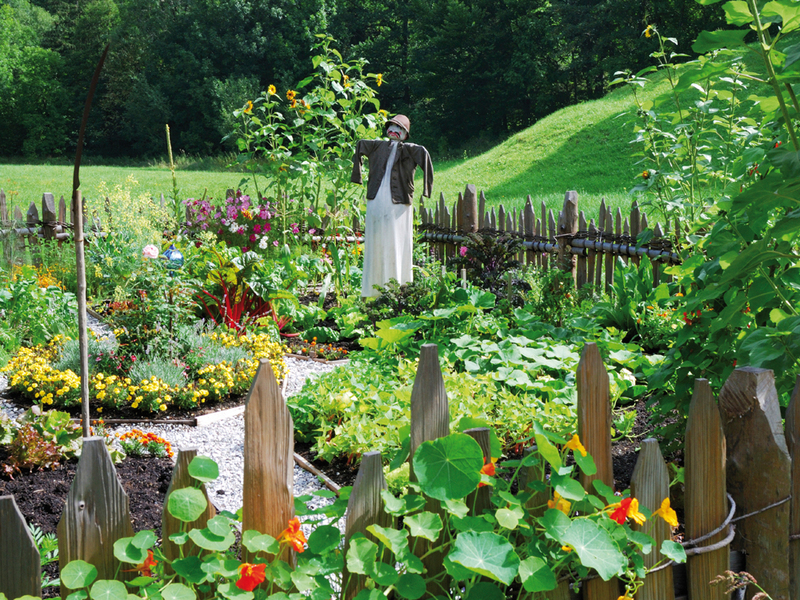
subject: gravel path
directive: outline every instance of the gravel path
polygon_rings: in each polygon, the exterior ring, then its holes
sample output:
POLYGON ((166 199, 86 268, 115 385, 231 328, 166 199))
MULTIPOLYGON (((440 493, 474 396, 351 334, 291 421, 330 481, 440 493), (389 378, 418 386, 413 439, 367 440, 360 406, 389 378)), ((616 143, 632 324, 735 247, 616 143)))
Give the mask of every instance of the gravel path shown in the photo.
MULTIPOLYGON (((109 431, 120 434, 135 428, 156 434, 170 442, 175 450, 183 448, 196 448, 199 454, 209 456, 219 464, 220 476, 215 482, 207 484, 209 495, 218 508, 234 512, 242 506, 244 418, 241 414, 203 427, 196 427, 181 425, 160 425, 150 424, 134 426, 127 425, 108 427, 109 431)), ((285 391, 287 397, 298 392, 308 378, 332 370, 335 366, 328 364, 286 357, 288 369, 285 391)), ((311 493, 324 488, 314 475, 295 465, 294 494, 298 496, 311 493)), ((15 419, 25 411, 3 400, 2 395, 7 386, 7 376, 0 374, 0 413, 15 419)), ((323 498, 315 498, 309 505, 314 507, 330 501, 323 498)), ((100 327, 90 319, 90 327, 100 327)))

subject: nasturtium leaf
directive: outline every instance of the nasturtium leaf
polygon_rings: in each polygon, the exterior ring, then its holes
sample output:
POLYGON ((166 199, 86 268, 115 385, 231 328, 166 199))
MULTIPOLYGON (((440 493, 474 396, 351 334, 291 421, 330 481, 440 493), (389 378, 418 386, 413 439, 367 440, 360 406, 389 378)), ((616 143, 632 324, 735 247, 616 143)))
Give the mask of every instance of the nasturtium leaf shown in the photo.
POLYGON ((227 536, 231 531, 231 521, 225 517, 220 516, 216 516, 210 519, 209 519, 206 526, 210 532, 218 536, 227 536))
POLYGON ((416 556, 410 552, 405 552, 403 556, 399 559, 405 565, 408 572, 421 574, 424 570, 424 566, 420 558, 416 556))
POLYGON ((196 593, 190 588, 183 584, 177 583, 171 583, 162 589, 161 593, 163 600, 196 600, 196 593))
POLYGON ((431 541, 435 541, 443 527, 441 517, 437 514, 426 511, 404 518, 404 525, 408 527, 412 537, 422 537, 431 541))
POLYGON ((215 461, 208 457, 204 456, 195 456, 189 464, 188 471, 191 477, 203 483, 214 481, 219 477, 219 468, 215 461))
POLYGON ((124 583, 114 580, 99 580, 94 583, 90 589, 90 598, 93 600, 127 600, 128 593, 124 583))
POLYGON ((179 532, 170 535, 169 538, 170 541, 177 545, 181 545, 185 544, 188 540, 188 532, 179 532))
POLYGON ((113 552, 116 559, 122 562, 134 564, 142 564, 148 555, 146 551, 132 544, 133 538, 131 537, 124 538, 119 538, 113 545, 113 552))
POLYGON ((348 572, 367 575, 376 559, 378 547, 375 543, 363 537, 353 537, 351 539, 346 558, 348 572))
MULTIPOLYGON (((86 591, 81 589, 69 594, 65 600, 84 600, 89 597, 86 591)), ((6 596, 0 591, 0 600, 8 600, 6 596)), ((138 599, 138 595, 133 597, 138 599)))
POLYGON ((453 517, 450 522, 457 531, 494 531, 494 525, 486 520, 484 517, 462 517, 464 518, 453 517))
POLYGON ((219 585, 217 589, 220 595, 228 600, 252 600, 254 597, 254 593, 243 590, 235 586, 235 584, 230 582, 226 582, 219 585))
POLYGON ((208 573, 202 569, 203 564, 199 557, 194 555, 191 555, 184 558, 173 560, 172 567, 175 572, 189 582, 195 584, 201 583, 207 579, 208 573))
POLYGON ((750 31, 746 29, 744 30, 720 30, 712 32, 706 31, 702 31, 692 46, 692 50, 700 54, 723 48, 731 48, 745 46, 744 38, 750 31))
POLYGON ((77 589, 87 587, 97 578, 98 572, 94 566, 82 560, 74 560, 69 563, 61 570, 60 575, 61 581, 66 588, 73 589, 77 589))
POLYGON ((421 575, 413 573, 405 573, 398 578, 395 588, 400 596, 408 600, 417 600, 425 594, 426 588, 425 580, 421 575))
POLYGON ((229 549, 231 545, 235 542, 235 535, 229 530, 227 535, 221 536, 213 533, 207 528, 203 529, 192 529, 189 533, 190 539, 199 547, 207 550, 223 552, 229 549))
POLYGON ((557 509, 553 508, 547 510, 539 520, 540 524, 545 528, 545 534, 549 537, 558 542, 563 544, 563 537, 572 522, 564 513, 557 509))
POLYGON ((399 575, 394 567, 385 563, 376 561, 372 566, 369 573, 370 576, 378 585, 386 587, 393 585, 398 579, 399 575))
POLYGON ((136 547, 146 550, 152 548, 155 543, 156 543, 157 539, 153 531, 147 530, 143 530, 135 534, 131 542, 136 547))
POLYGON ((555 575, 545 561, 538 557, 531 556, 520 562, 519 575, 524 588, 528 592, 550 591, 556 589, 558 584, 555 575))
POLYGON ((444 506, 447 511, 451 514, 457 517, 465 517, 469 513, 469 509, 463 499, 458 499, 456 500, 448 500, 444 501, 444 506))
POLYGON ((517 574, 520 560, 511 544, 503 537, 494 533, 474 532, 464 532, 457 535, 453 549, 448 555, 451 560, 472 571, 510 586, 517 574))
POLYGON ((413 463, 414 472, 421 488, 427 495, 440 501, 463 498, 475 489, 480 481, 480 471, 484 464, 483 452, 477 442, 466 434, 456 433, 442 438, 422 443, 415 452, 413 463))
POLYGON ((505 600, 506 597, 503 591, 494 583, 479 581, 472 586, 466 599, 467 600, 505 600))
POLYGON ((652 549, 654 541, 652 537, 642 532, 630 529, 629 527, 626 527, 626 531, 628 539, 639 547, 642 554, 646 555, 650 553, 652 549))
POLYGON ((591 455, 587 453, 584 457, 579 450, 572 453, 573 454, 575 461, 583 474, 589 476, 594 475, 597 471, 596 465, 591 455))
POLYGON ((302 590, 307 593, 311 590, 319 587, 315 579, 315 578, 306 573, 296 570, 291 572, 291 579, 296 589, 302 590))
POLYGON ((600 480, 596 479, 591 482, 593 486, 599 495, 605 499, 607 504, 610 504, 616 502, 615 498, 614 490, 609 486, 600 480))
MULTIPOLYGON (((377 589, 372 589, 366 588, 357 594, 354 600, 384 600, 385 598, 381 590, 377 589)), ((270 600, 270 598, 266 599, 270 600)))
POLYGON ((143 576, 139 576, 127 582, 128 586, 141 587, 145 586, 156 580, 154 577, 143 576))
POLYGON ((581 501, 585 495, 585 491, 578 481, 568 476, 562 476, 552 472, 551 477, 551 484, 553 485, 553 489, 559 493, 561 497, 571 501, 581 501))
POLYGON ((686 554, 684 548, 679 543, 669 540, 663 540, 661 547, 661 553, 668 558, 678 563, 682 563, 686 562, 686 554))
POLYGON ((500 525, 506 529, 513 530, 519 525, 519 519, 517 514, 513 511, 506 508, 496 510, 495 517, 500 525))
POLYGON ((471 579, 475 576, 475 573, 457 563, 452 561, 449 556, 446 556, 444 560, 444 565, 447 572, 454 581, 467 581, 471 579))
POLYGON ((408 494, 400 498, 395 497, 387 490, 381 490, 381 496, 384 501, 384 505, 387 512, 394 516, 402 516, 411 512, 414 512, 422 508, 425 504, 425 499, 421 495, 413 494, 408 494))
POLYGON ((398 556, 402 555, 404 551, 408 548, 408 532, 404 529, 398 530, 391 528, 385 528, 374 523, 366 528, 371 533, 388 548, 398 556))
POLYGON ((557 448, 542 434, 536 434, 534 435, 536 441, 538 453, 555 469, 560 469, 562 466, 562 462, 560 454, 557 448))
POLYGON ((316 528, 312 533, 308 539, 308 550, 316 554, 322 554, 337 547, 340 543, 341 535, 339 528, 328 525, 323 525, 316 528))
POLYGON ((207 508, 207 500, 203 492, 195 488, 181 488, 171 492, 168 501, 168 509, 170 514, 174 517, 184 522, 190 522, 199 518, 207 508))
POLYGON ((254 530, 248 530, 243 533, 242 538, 242 543, 246 549, 253 553, 264 552, 270 554, 277 554, 279 550, 279 543, 275 538, 267 534, 263 534, 254 530))
POLYGON ((562 543, 570 546, 574 549, 584 566, 595 569, 603 580, 607 581, 623 570, 626 564, 625 558, 607 531, 592 521, 583 519, 572 521, 562 537, 562 543))

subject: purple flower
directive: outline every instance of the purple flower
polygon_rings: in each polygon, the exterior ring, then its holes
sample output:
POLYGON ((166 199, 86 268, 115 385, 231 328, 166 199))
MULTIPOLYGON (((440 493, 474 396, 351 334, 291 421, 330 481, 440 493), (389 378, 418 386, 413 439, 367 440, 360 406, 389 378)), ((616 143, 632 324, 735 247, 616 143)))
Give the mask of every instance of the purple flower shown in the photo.
POLYGON ((316 229, 314 228, 312 228, 308 230, 308 232, 309 234, 314 235, 316 233, 316 229))
POLYGON ((291 231, 296 234, 300 232, 299 231, 298 223, 292 223, 291 226, 291 231))

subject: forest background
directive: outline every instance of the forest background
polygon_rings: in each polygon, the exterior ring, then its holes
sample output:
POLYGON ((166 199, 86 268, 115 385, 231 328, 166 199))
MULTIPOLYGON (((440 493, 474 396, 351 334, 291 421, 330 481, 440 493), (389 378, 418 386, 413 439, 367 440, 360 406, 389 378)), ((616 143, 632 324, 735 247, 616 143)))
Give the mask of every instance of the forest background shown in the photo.
POLYGON ((651 65, 652 45, 641 41, 648 24, 680 39, 679 51, 692 54, 689 46, 702 29, 711 30, 725 23, 720 5, 702 7, 694 0, 51 0, 0 0, 0 156, 32 158, 74 155, 79 120, 92 72, 106 43, 112 42, 87 130, 86 154, 107 159, 156 156, 165 154, 164 124, 170 124, 175 152, 204 156, 231 150, 221 139, 235 127, 232 112, 273 84, 283 94, 311 71, 311 49, 317 33, 330 33, 346 59, 362 57, 369 61, 367 72, 382 73, 381 106, 391 113, 402 112, 411 116, 413 138, 441 158, 476 154, 562 107, 604 95, 616 71, 651 65))

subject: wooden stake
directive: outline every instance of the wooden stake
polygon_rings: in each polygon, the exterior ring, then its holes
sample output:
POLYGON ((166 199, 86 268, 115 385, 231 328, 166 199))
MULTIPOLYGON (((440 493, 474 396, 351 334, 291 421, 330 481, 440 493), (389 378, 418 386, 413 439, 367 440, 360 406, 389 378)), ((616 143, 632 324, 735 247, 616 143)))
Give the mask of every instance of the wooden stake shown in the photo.
POLYGON ((4 594, 9 599, 19 598, 23 596, 41 597, 41 557, 26 523, 16 504, 14 496, 0 496, 0 594, 4 594))

